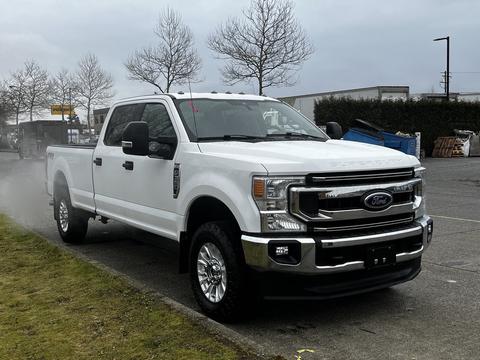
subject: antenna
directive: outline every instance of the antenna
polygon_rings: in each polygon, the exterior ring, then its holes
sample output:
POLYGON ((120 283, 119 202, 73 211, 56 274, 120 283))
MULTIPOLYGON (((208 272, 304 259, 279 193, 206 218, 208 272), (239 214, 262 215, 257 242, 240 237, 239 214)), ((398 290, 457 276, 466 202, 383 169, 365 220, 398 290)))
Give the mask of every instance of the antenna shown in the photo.
POLYGON ((188 76, 188 83, 190 95, 190 102, 194 123, 195 131, 195 135, 197 139, 198 137, 198 133, 196 121, 195 112, 196 109, 193 102, 192 90, 191 89, 190 79, 188 76))

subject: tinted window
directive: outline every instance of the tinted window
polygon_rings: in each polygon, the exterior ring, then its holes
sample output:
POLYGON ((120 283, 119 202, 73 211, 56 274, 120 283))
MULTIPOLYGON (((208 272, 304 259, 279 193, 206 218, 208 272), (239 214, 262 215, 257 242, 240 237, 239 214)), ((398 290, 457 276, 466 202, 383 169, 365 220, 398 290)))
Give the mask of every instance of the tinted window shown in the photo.
POLYGON ((147 122, 149 129, 149 137, 153 139, 161 137, 175 137, 176 135, 171 121, 166 108, 163 104, 157 103, 153 103, 151 104, 146 104, 142 117, 142 121, 147 122))
POLYGON ((139 117, 141 109, 143 106, 143 104, 133 104, 131 105, 127 105, 116 107, 112 115, 106 131, 104 143, 109 146, 121 146, 122 135, 125 128, 128 123, 134 121, 139 121, 139 117))

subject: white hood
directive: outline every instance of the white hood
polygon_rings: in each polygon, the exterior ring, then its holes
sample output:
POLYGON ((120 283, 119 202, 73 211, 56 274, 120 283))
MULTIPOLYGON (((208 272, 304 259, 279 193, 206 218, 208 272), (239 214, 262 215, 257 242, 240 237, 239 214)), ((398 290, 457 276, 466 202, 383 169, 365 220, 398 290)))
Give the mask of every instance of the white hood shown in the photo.
POLYGON ((328 172, 386 169, 413 167, 420 163, 416 158, 394 150, 383 147, 356 142, 341 140, 329 140, 325 142, 313 141, 271 141, 254 143, 234 141, 222 142, 199 143, 201 151, 210 155, 242 161, 249 161, 262 164, 271 175, 282 175, 295 174, 302 175, 313 172, 328 172))

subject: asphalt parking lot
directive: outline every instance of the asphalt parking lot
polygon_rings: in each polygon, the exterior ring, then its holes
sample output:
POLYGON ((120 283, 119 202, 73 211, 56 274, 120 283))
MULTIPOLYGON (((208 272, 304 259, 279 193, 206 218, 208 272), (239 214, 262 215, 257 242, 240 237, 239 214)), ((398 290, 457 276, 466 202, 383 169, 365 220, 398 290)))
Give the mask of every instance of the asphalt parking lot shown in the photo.
MULTIPOLYGON (((480 359, 480 158, 458 159, 428 159, 423 163, 427 168, 427 188, 428 210, 435 222, 435 232, 432 244, 424 256, 422 273, 413 281, 382 291, 330 301, 265 302, 252 318, 230 327, 252 340, 289 359, 294 359, 299 349, 312 349, 315 353, 303 353, 302 359, 480 359)), ((176 249, 171 244, 135 231, 123 225, 113 222, 106 225, 92 221, 85 245, 71 246, 76 251, 105 264, 192 308, 197 309, 189 286, 188 275, 177 275, 176 249)), ((61 244, 44 187, 44 162, 28 160, 19 161, 16 154, 0 153, 0 211, 6 213, 18 222, 45 236, 54 243, 61 244)))

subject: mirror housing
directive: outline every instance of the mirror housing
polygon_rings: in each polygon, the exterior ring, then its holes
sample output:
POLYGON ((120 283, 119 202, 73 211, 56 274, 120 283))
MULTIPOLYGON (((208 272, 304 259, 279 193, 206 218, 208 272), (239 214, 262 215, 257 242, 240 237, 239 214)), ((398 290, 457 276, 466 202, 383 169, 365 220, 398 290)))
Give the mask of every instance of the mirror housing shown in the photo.
POLYGON ((147 123, 142 121, 135 121, 127 124, 123 132, 122 137, 122 149, 125 154, 136 155, 144 156, 149 155, 149 131, 147 123))
POLYGON ((149 148, 149 153, 150 157, 159 158, 168 160, 172 160, 177 146, 177 137, 160 137, 158 138, 150 139, 149 148))
POLYGON ((343 135, 343 130, 341 126, 336 122, 327 122, 326 125, 326 132, 329 137, 333 139, 341 139, 343 135))
POLYGON ((150 139, 149 134, 148 123, 141 121, 135 121, 127 124, 123 132, 122 139, 122 149, 125 154, 144 156, 148 156, 161 159, 172 160, 177 146, 177 137, 162 137, 150 139))

